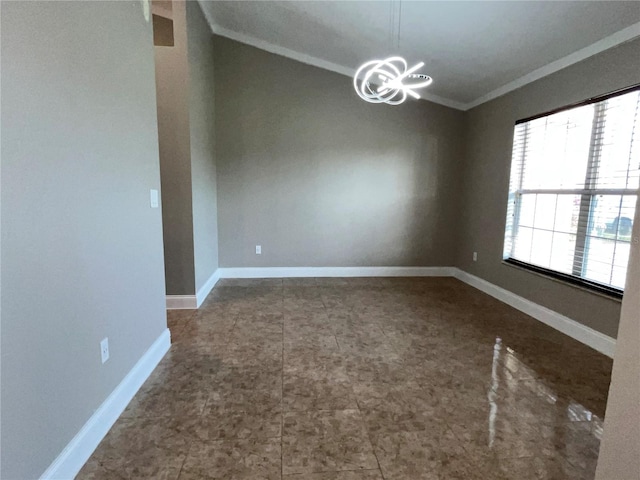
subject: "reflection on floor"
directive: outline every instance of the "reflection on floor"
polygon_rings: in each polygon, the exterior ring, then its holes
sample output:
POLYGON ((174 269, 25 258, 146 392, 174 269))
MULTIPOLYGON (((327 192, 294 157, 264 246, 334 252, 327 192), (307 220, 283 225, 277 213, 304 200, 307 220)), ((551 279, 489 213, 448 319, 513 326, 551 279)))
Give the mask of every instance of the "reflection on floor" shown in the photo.
POLYGON ((222 280, 199 311, 170 311, 168 316, 174 345, 79 474, 80 479, 154 478, 159 479, 420 480, 593 479, 611 370, 611 360, 478 291, 451 278, 308 279, 222 280))

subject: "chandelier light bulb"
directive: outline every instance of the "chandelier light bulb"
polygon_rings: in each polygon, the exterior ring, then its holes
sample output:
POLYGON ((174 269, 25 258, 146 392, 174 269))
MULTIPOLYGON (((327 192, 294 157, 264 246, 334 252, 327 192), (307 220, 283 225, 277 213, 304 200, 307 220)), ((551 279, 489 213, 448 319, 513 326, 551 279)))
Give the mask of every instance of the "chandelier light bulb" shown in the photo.
POLYGON ((432 83, 432 78, 426 75, 415 72, 424 66, 424 62, 420 62, 409 69, 405 58, 395 56, 382 60, 373 60, 365 63, 357 70, 354 76, 354 87, 359 96, 364 100, 371 103, 386 103, 392 105, 402 104, 408 96, 419 99, 419 94, 414 90, 426 87, 432 83))

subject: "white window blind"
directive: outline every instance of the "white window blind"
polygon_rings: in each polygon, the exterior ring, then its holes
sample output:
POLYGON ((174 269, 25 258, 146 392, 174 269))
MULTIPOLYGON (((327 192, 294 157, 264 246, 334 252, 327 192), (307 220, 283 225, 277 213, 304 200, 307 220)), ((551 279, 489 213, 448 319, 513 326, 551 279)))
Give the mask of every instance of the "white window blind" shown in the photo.
POLYGON ((623 290, 630 248, 632 226, 640 180, 640 90, 636 89, 517 123, 514 134, 509 201, 504 247, 504 257, 571 280, 576 280, 613 290, 623 290))

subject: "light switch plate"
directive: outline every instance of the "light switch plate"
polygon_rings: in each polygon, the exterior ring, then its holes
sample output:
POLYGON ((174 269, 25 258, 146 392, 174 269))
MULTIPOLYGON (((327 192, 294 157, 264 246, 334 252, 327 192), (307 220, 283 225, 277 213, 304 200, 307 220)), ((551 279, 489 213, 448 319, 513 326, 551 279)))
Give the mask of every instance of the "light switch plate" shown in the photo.
POLYGON ((159 194, 158 190, 154 189, 150 189, 150 204, 151 208, 158 208, 159 206, 159 194))

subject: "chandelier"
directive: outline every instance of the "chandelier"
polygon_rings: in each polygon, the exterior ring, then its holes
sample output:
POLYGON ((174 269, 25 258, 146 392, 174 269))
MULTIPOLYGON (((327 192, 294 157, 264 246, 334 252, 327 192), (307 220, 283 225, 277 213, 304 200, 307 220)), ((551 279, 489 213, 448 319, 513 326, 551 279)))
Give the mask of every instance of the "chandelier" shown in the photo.
MULTIPOLYGON (((424 62, 420 62, 409 69, 406 59, 399 56, 392 56, 382 60, 372 60, 360 66, 354 76, 354 87, 358 95, 364 100, 371 103, 385 103, 391 105, 397 105, 402 103, 410 96, 419 100, 420 96, 415 90, 426 87, 432 83, 432 77, 416 72, 424 66, 424 62)), ((390 1, 390 44, 393 45, 395 38, 396 48, 399 49, 402 5, 400 0, 398 4, 397 27, 397 37, 394 31, 396 27, 394 1, 390 1)))

